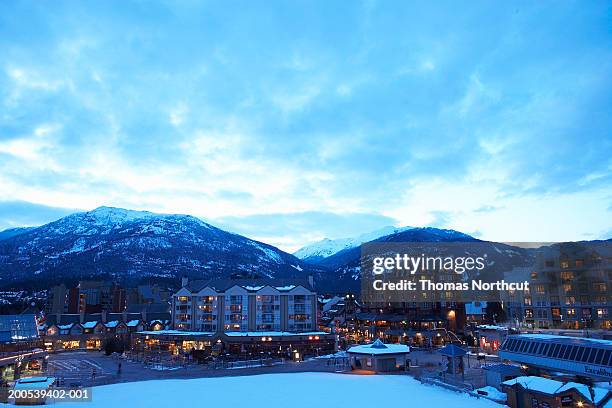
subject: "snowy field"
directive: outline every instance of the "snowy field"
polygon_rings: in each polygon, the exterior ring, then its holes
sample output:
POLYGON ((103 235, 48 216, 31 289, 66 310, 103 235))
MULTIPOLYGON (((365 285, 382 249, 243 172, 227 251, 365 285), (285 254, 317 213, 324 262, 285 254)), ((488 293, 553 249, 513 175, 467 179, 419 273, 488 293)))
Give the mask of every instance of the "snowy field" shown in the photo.
POLYGON ((90 408, 105 407, 200 407, 204 406, 264 408, 310 408, 324 406, 376 406, 387 407, 400 406, 413 407, 496 408, 501 406, 488 400, 475 398, 436 387, 423 385, 409 376, 357 375, 349 375, 326 373, 296 373, 292 374, 274 374, 250 376, 195 379, 185 380, 161 380, 127 383, 96 387, 93 390, 93 401, 88 403, 71 403, 55 404, 68 407, 86 406, 90 408))

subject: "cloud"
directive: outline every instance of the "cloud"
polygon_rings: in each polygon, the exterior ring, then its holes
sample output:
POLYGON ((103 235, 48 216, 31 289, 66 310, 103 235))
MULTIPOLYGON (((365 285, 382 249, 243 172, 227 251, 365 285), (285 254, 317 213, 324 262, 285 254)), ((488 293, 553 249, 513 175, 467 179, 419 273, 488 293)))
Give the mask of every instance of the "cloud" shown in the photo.
POLYGON ((212 221, 218 225, 230 229, 235 232, 278 246, 292 252, 300 248, 306 243, 317 241, 326 238, 334 239, 359 235, 365 232, 378 229, 382 226, 397 226, 397 221, 392 218, 377 214, 316 212, 310 212, 275 214, 257 214, 241 217, 224 217, 212 221))
POLYGON ((58 219, 76 211, 75 209, 53 207, 32 203, 20 201, 0 201, 0 230, 17 227, 26 226, 39 226, 58 219))
POLYGON ((491 205, 484 205, 474 210, 474 212, 481 213, 486 213, 495 211, 500 209, 503 207, 499 207, 491 205))
POLYGON ((447 211, 431 211, 430 214, 432 218, 429 224, 434 227, 443 228, 447 227, 452 218, 451 212, 447 211))
POLYGON ((599 16, 607 13, 604 4, 565 4, 551 11, 535 6, 522 7, 518 16, 513 7, 450 6, 443 11, 427 4, 399 5, 392 10, 367 1, 359 8, 341 6, 338 10, 312 5, 263 8, 247 3, 238 14, 222 7, 183 3, 133 4, 125 11, 103 2, 91 7, 58 4, 53 11, 27 2, 1 7, 0 50, 0 198, 52 207, 89 209, 105 205, 196 215, 208 220, 225 220, 227 227, 292 248, 334 233, 350 235, 389 225, 436 225, 481 232, 484 239, 511 237, 520 241, 577 237, 608 229, 612 174, 610 83, 609 29, 599 16), (327 218, 322 214, 368 214, 362 218, 327 218))

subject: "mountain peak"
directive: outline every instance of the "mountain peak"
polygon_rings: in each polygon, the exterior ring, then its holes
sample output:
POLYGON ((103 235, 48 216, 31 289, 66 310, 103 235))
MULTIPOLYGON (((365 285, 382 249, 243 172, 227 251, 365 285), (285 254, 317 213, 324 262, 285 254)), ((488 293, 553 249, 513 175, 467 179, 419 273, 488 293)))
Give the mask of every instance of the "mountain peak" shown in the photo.
POLYGON ((0 240, 0 274, 4 285, 34 280, 39 284, 74 280, 83 277, 133 283, 151 279, 174 282, 178 276, 187 275, 192 278, 200 279, 225 278, 231 273, 238 272, 269 277, 281 277, 303 276, 319 270, 274 247, 219 229, 193 216, 188 215, 158 214, 146 211, 134 211, 116 207, 102 206, 89 211, 76 213, 20 234, 0 240))
POLYGON ((295 256, 303 260, 312 260, 326 258, 346 249, 354 248, 365 242, 372 241, 381 237, 405 231, 414 227, 404 227, 386 226, 371 232, 365 233, 355 237, 334 239, 325 238, 321 240, 306 246, 294 253, 295 256))
POLYGON ((121 208, 116 207, 104 206, 100 206, 91 211, 84 213, 86 214, 100 220, 113 221, 127 221, 142 218, 148 218, 160 215, 151 212, 145 211, 141 211, 129 210, 121 208))

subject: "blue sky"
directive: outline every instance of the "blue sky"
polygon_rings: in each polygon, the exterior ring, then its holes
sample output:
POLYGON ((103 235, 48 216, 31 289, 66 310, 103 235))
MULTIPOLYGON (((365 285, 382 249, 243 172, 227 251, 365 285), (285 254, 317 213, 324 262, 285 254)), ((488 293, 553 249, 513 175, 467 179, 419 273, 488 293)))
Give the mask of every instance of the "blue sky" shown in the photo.
POLYGON ((345 237, 391 225, 450 227, 486 239, 505 241, 549 241, 606 238, 612 236, 612 15, 610 2, 443 2, 432 5, 422 2, 333 1, 309 2, 38 2, 2 1, 0 11, 0 228, 44 223, 75 210, 87 210, 102 205, 196 215, 212 223, 289 250, 324 237, 345 237))

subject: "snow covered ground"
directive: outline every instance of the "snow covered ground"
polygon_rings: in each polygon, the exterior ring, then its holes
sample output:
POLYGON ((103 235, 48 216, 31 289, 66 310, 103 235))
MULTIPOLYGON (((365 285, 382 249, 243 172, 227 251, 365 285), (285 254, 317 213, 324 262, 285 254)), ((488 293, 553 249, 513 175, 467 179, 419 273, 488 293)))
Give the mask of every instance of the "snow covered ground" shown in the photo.
POLYGON ((326 373, 295 373, 182 380, 161 380, 117 384, 95 387, 92 393, 94 401, 80 404, 66 403, 58 405, 74 408, 81 405, 90 408, 113 407, 190 407, 215 406, 222 407, 309 408, 323 406, 369 406, 391 407, 395 406, 473 408, 500 408, 494 402, 457 393, 436 387, 423 385, 409 376, 399 375, 350 375, 326 373))

